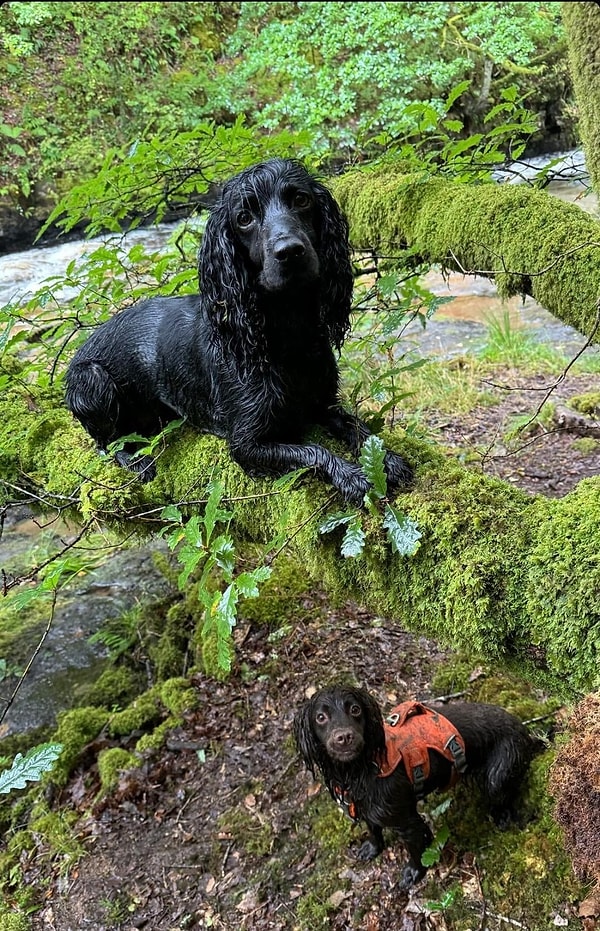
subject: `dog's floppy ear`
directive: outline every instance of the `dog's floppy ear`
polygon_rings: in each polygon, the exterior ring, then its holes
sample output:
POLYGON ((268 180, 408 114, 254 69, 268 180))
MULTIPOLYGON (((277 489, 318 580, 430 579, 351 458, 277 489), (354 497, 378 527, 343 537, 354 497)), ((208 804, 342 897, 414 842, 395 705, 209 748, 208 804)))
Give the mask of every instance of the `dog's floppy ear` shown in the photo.
POLYGON ((253 329, 252 320, 256 310, 256 294, 243 253, 236 245, 233 232, 231 228, 226 200, 223 195, 209 215, 198 257, 200 285, 211 323, 221 340, 228 346, 243 368, 245 363, 255 354, 256 346, 247 342, 253 329))
POLYGON ((385 735, 381 710, 377 702, 366 690, 360 689, 353 689, 362 706, 366 721, 365 722, 364 736, 365 746, 365 756, 372 759, 385 757, 385 735))
POLYGON ((293 734, 296 746, 306 765, 315 778, 315 769, 320 768, 320 763, 322 756, 322 748, 314 732, 312 724, 312 701, 307 701, 297 712, 293 721, 293 734))
POLYGON ((350 258, 348 222, 329 190, 318 182, 314 182, 313 192, 319 207, 319 215, 320 257, 322 264, 323 289, 321 293, 322 309, 322 321, 326 325, 331 343, 339 350, 350 328, 350 315, 354 281, 352 266, 350 258))

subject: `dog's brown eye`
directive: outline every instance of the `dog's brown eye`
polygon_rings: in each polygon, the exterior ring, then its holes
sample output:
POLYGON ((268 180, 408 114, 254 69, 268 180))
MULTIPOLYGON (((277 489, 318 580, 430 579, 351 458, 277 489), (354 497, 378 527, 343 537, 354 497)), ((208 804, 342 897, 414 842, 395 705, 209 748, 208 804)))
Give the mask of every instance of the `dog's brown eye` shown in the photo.
POLYGON ((244 228, 249 227, 253 222, 254 218, 251 212, 247 210, 242 210, 237 214, 236 221, 239 227, 244 228))
POLYGON ((294 206, 301 208, 305 208, 309 206, 311 202, 309 195, 304 192, 297 192, 294 196, 294 206))
POLYGON ((322 725, 326 723, 328 719, 327 716, 324 712, 318 712, 315 716, 315 720, 317 724, 322 725))
POLYGON ((358 704, 354 704, 350 707, 349 712, 350 710, 350 715, 354 717, 360 717, 362 712, 361 708, 358 704))

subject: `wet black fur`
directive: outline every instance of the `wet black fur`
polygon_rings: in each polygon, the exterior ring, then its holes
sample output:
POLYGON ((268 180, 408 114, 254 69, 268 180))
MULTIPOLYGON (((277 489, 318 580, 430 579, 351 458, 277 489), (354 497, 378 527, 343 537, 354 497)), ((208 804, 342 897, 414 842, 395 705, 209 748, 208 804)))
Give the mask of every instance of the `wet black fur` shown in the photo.
MULTIPOLYGON (((226 438, 233 458, 249 475, 278 476, 305 466, 338 489, 346 500, 361 504, 369 485, 359 466, 306 439, 310 427, 321 426, 357 453, 370 432, 364 423, 341 407, 335 350, 339 350, 349 329, 353 280, 346 220, 330 193, 295 160, 274 159, 245 170, 226 183, 208 221, 199 256, 201 295, 153 298, 135 304, 101 325, 75 355, 66 376, 66 403, 101 449, 129 434, 155 435, 168 421, 183 417, 197 429, 226 438)), ((129 444, 116 454, 117 461, 149 481, 155 474, 154 462, 147 456, 135 456, 136 446, 129 444)), ((408 484, 411 470, 400 456, 388 451, 385 463, 390 486, 408 484)))
MULTIPOLYGON (((319 691, 299 709, 294 719, 293 729, 297 747, 306 765, 316 778, 318 770, 333 797, 335 785, 345 790, 357 806, 357 817, 367 823, 370 835, 358 852, 359 859, 372 859, 384 850, 383 829, 389 828, 397 831, 409 854, 409 860, 403 871, 400 887, 406 890, 425 874, 426 869, 421 863, 422 854, 432 841, 431 831, 417 810, 417 799, 402 763, 386 778, 377 776, 377 761, 385 760, 385 740, 381 710, 375 700, 366 691, 356 688, 334 687, 319 691)), ((465 741, 467 776, 472 777, 484 794, 490 815, 499 827, 506 827, 515 817, 514 805, 520 784, 532 758, 542 747, 519 720, 499 706, 480 703, 457 702, 442 706, 431 705, 454 724, 465 741)), ((431 774, 425 784, 425 795, 449 785, 452 768, 450 762, 435 751, 430 751, 431 774)))

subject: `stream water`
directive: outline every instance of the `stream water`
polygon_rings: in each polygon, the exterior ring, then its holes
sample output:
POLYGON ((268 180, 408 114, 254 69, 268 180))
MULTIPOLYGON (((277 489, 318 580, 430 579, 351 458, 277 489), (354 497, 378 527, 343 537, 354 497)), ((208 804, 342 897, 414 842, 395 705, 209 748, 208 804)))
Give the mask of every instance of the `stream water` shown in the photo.
MULTIPOLYGON (((58 711, 73 706, 106 664, 106 648, 89 640, 107 618, 118 616, 141 601, 159 597, 164 584, 151 559, 155 544, 116 551, 98 568, 82 576, 80 581, 59 596, 50 633, 0 727, 0 736, 54 723, 58 711)), ((531 334, 568 354, 576 352, 585 342, 581 334, 562 323, 531 299, 502 302, 490 280, 453 274, 446 278, 435 268, 425 277, 424 284, 435 294, 453 299, 442 306, 424 330, 416 323, 407 329, 403 337, 408 348, 416 349, 421 355, 448 358, 473 350, 485 341, 488 319, 508 313, 513 326, 526 328, 531 334)), ((24 300, 49 278, 63 274, 68 264, 96 244, 92 242, 74 242, 0 257, 0 306, 24 300)), ((41 528, 26 511, 9 513, 0 542, 0 567, 12 574, 34 545, 40 545, 41 528)), ((555 168, 556 178, 548 187, 554 196, 578 204, 585 210, 596 214, 599 205, 587 187, 581 153, 567 153, 555 168)), ((139 240, 150 249, 160 249, 174 232, 171 226, 135 231, 126 237, 128 245, 139 240)), ((13 691, 18 678, 13 673, 0 682, 0 714, 13 691)), ((522 178, 542 167, 541 159, 520 173, 522 178)), ((62 528, 59 535, 68 539, 69 528, 62 528)), ((516 180, 512 174, 499 180, 516 180)))

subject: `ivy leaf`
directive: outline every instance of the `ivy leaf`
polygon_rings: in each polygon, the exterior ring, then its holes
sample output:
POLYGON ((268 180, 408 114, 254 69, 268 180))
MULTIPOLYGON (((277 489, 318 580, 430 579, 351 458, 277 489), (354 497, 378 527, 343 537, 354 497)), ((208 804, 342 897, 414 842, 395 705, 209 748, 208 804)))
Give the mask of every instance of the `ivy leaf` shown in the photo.
POLYGON ((385 456, 385 450, 382 439, 374 435, 370 435, 363 445, 360 456, 360 462, 364 472, 369 481, 372 484, 374 493, 380 498, 386 497, 387 489, 387 480, 383 464, 385 456))
POLYGON ((15 758, 10 768, 0 774, 0 793, 4 794, 14 789, 24 788, 27 782, 38 781, 44 772, 49 771, 63 749, 62 744, 48 743, 33 748, 24 756, 19 753, 15 758))
POLYGON ((387 535, 392 547, 392 551, 402 556, 412 556, 419 548, 422 535, 414 521, 409 517, 400 513, 390 505, 386 505, 383 523, 383 527, 387 530, 387 535))
POLYGON ((356 514, 347 529, 341 544, 341 554, 346 558, 360 556, 364 550, 365 534, 362 528, 362 522, 359 514, 356 514))

